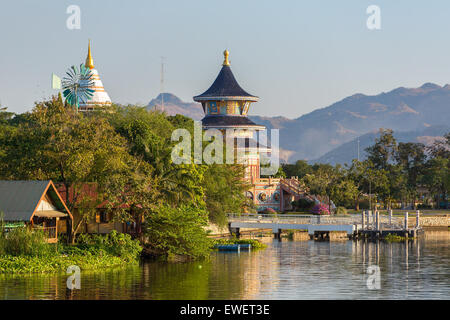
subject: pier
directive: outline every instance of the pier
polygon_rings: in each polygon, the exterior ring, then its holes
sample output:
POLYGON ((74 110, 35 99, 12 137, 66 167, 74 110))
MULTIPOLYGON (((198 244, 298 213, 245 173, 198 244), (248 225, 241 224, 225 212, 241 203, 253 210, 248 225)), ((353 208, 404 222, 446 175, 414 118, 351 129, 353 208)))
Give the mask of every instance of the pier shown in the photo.
POLYGON ((349 239, 358 239, 362 238, 377 239, 383 238, 389 234, 399 236, 406 238, 415 238, 424 232, 420 224, 420 211, 415 211, 416 219, 414 226, 408 223, 410 214, 407 211, 403 216, 393 216, 392 211, 387 215, 382 215, 377 211, 372 211, 368 210, 359 214, 343 216, 296 215, 284 214, 229 214, 229 232, 239 237, 243 229, 247 230, 252 229, 271 229, 274 237, 280 239, 282 231, 287 230, 301 230, 307 232, 310 238, 316 240, 329 240, 332 233, 345 233, 349 239))

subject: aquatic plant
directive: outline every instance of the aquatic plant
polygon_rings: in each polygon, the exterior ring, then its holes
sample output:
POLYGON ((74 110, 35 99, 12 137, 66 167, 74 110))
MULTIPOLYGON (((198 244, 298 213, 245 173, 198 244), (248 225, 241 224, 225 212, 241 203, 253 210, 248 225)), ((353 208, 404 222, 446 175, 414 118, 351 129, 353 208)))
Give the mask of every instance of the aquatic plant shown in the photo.
POLYGON ((235 238, 229 239, 215 239, 213 245, 217 245, 234 244, 250 244, 253 250, 254 249, 263 249, 267 247, 267 245, 255 239, 238 239, 234 237, 235 238))

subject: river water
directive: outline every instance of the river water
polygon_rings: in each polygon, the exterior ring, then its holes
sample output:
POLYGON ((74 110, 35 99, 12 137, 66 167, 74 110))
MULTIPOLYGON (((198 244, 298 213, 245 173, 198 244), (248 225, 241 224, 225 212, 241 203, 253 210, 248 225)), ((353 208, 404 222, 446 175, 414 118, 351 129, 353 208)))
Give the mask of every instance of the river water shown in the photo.
POLYGON ((0 299, 266 299, 450 299, 450 241, 449 232, 427 232, 426 238, 415 241, 394 243, 353 241, 331 242, 274 240, 270 238, 263 238, 268 247, 264 250, 245 252, 213 253, 209 262, 176 263, 144 262, 139 266, 118 270, 81 274, 81 290, 69 290, 66 285, 67 275, 0 276, 0 299), (376 267, 368 273, 369 265, 379 267, 379 287, 376 281, 369 281, 377 278, 376 267))

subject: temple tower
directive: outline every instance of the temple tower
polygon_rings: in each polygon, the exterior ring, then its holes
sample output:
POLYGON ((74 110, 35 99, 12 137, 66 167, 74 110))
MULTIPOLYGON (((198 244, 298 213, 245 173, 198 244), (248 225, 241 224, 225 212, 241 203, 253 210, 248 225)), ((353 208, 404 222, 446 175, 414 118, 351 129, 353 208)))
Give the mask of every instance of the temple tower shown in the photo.
MULTIPOLYGON (((229 53, 226 49, 224 52, 224 61, 221 69, 217 77, 208 90, 201 94, 193 97, 194 101, 201 103, 205 116, 202 120, 202 126, 204 130, 211 129, 217 129, 225 133, 234 132, 235 147, 244 147, 246 171, 246 178, 253 183, 260 178, 260 156, 261 146, 254 140, 259 130, 265 130, 264 126, 256 124, 252 121, 247 116, 251 103, 259 101, 258 97, 250 94, 243 90, 237 82, 231 70, 229 60, 229 53)), ((264 150, 269 150, 266 146, 264 150)))
POLYGON ((98 71, 95 69, 91 52, 90 40, 89 42, 88 49, 88 54, 86 59, 85 66, 90 69, 93 76, 94 85, 89 87, 89 88, 94 90, 93 96, 89 100, 80 103, 78 111, 90 111, 94 110, 96 106, 104 106, 111 105, 111 100, 108 94, 105 90, 102 83, 101 79, 100 79, 98 71))

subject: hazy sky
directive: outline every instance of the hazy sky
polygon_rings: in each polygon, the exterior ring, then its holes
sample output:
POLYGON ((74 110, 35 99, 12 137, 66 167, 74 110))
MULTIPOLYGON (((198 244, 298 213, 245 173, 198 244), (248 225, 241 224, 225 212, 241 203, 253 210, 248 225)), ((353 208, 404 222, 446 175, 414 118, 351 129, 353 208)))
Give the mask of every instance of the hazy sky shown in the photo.
POLYGON ((206 90, 219 72, 223 58, 222 52, 226 47, 230 52, 231 67, 238 81, 245 90, 261 98, 260 102, 253 105, 251 113, 266 116, 280 115, 293 118, 330 104, 354 93, 375 94, 401 86, 416 87, 428 81, 443 85, 450 82, 450 1, 372 0, 287 1, 241 0, 169 1, 116 0, 78 1, 45 0, 13 1, 1 0, 0 7, 0 101, 9 111, 20 112, 30 110, 34 102, 55 93, 50 87, 50 77, 52 72, 62 76, 69 66, 83 62, 86 58, 88 38, 92 39, 94 63, 112 100, 119 103, 135 103, 146 104, 160 92, 160 56, 166 57, 165 91, 178 95, 183 100, 192 102, 192 97, 206 90), (81 12, 81 30, 70 30, 66 27, 67 7, 73 4, 79 5, 81 12), (381 30, 369 30, 366 25, 368 5, 377 4, 381 10, 381 30))

